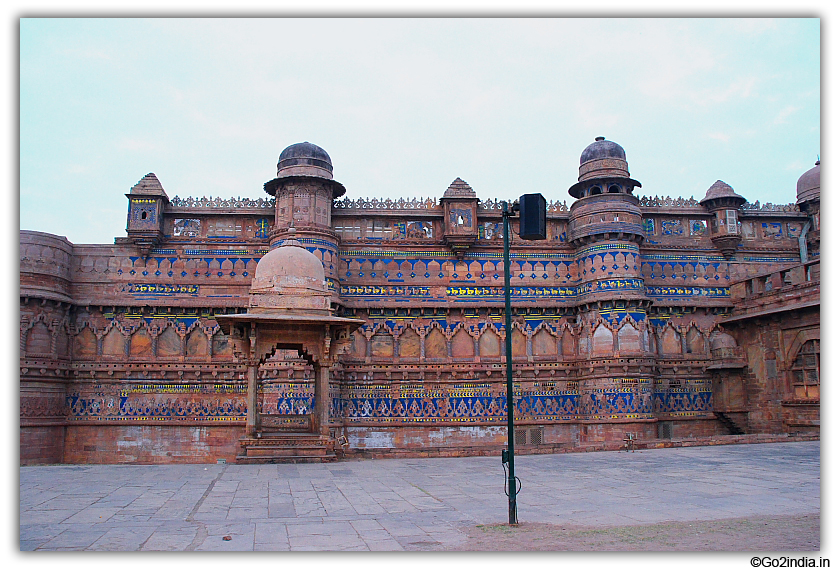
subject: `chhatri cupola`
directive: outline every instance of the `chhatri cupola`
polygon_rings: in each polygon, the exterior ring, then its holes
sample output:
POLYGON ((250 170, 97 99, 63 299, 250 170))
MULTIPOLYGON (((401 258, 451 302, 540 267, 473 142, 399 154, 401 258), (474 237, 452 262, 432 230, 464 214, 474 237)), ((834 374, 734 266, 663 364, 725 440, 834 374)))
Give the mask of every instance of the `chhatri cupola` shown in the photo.
POLYGON ((581 152, 578 182, 569 188, 568 193, 576 199, 570 208, 569 241, 577 247, 606 240, 615 240, 641 243, 645 240, 638 198, 632 194, 634 189, 642 184, 631 178, 624 149, 619 144, 599 136, 581 152))
POLYGON ((726 258, 732 257, 741 241, 740 229, 738 225, 739 209, 747 200, 736 193, 730 185, 718 179, 708 190, 706 196, 698 202, 712 214, 711 225, 711 240, 726 258))
POLYGON ((333 167, 330 157, 323 148, 308 142, 292 144, 281 152, 277 165, 277 176, 264 184, 264 191, 276 197, 275 216, 275 226, 269 238, 272 248, 285 238, 290 227, 296 228, 298 237, 306 236, 312 239, 324 239, 337 243, 337 236, 331 228, 331 210, 333 200, 345 194, 346 190, 343 185, 333 179, 333 167))

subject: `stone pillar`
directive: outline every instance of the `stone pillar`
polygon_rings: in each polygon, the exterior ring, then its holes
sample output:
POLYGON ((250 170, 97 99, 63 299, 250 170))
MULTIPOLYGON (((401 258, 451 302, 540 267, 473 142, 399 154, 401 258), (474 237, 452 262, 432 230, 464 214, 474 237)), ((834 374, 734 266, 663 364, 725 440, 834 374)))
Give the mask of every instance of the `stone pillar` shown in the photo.
POLYGON ((315 361, 314 366, 315 383, 314 412, 313 416, 315 433, 325 436, 329 436, 329 390, 330 368, 328 364, 322 365, 315 361))
POLYGON ((249 361, 247 369, 247 405, 246 428, 246 434, 251 437, 256 436, 258 412, 257 392, 258 372, 258 364, 253 361, 249 361))

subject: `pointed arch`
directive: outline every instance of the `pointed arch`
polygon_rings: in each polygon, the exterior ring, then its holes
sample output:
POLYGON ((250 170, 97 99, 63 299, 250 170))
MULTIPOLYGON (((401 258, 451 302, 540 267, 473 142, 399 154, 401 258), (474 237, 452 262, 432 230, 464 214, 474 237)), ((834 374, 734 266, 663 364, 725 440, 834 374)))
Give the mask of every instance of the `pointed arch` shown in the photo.
POLYGON ((422 340, 421 337, 413 327, 406 327, 400 335, 399 338, 399 354, 400 358, 416 359, 420 358, 422 340))
POLYGON ((394 337, 388 329, 380 323, 375 330, 374 335, 370 338, 371 356, 377 358, 394 358, 394 337))
POLYGON ((214 357, 232 357, 233 355, 232 345, 229 341, 228 336, 224 334, 222 330, 217 330, 212 337, 212 353, 214 357))
POLYGON ((542 323, 532 337, 532 350, 533 356, 557 356, 557 338, 550 330, 546 324, 542 323))
POLYGON ((687 353, 702 355, 706 353, 706 345, 704 337, 702 333, 693 322, 686 334, 686 349, 687 353))
POLYGON ((632 354, 639 353, 644 351, 642 331, 638 330, 631 318, 626 318, 618 330, 619 354, 632 354))
POLYGON ((614 338, 613 331, 609 328, 605 322, 600 322, 594 330, 592 337, 592 352, 593 356, 609 356, 613 355, 614 349, 614 338))
POLYGON ((186 338, 186 356, 191 357, 200 357, 207 356, 207 336, 201 328, 197 326, 193 326, 188 334, 186 338))
POLYGON ((157 341, 157 356, 162 357, 175 357, 181 355, 181 337, 178 333, 174 325, 170 324, 159 335, 157 341))
POLYGON ((669 322, 665 326, 661 331, 660 335, 662 354, 666 354, 670 355, 682 353, 682 346, 680 336, 673 324, 669 322))
POLYGON ((124 357, 125 353, 125 338, 119 326, 118 327, 114 322, 102 339, 102 356, 120 357, 124 357))
POLYGON ((500 335, 496 332, 495 327, 491 325, 484 328, 483 332, 479 338, 479 352, 481 357, 497 357, 501 355, 500 335))
POLYGON ((462 325, 458 328, 451 338, 451 347, 453 358, 474 358, 475 354, 475 344, 474 339, 462 325))
POLYGON ((146 325, 141 325, 130 337, 130 343, 129 354, 133 357, 147 357, 152 355, 152 338, 145 326, 146 325))
POLYGON ((523 358, 527 356, 527 334, 522 329, 519 323, 514 323, 512 329, 511 346, 512 344, 512 356, 515 358, 523 358))
POLYGON ((448 357, 447 344, 447 339, 442 330, 439 324, 435 322, 431 324, 430 328, 425 337, 424 341, 425 345, 424 349, 425 359, 444 359, 448 357))
POLYGON ((56 356, 66 358, 70 356, 70 335, 69 326, 66 319, 60 323, 55 332, 55 336, 56 356))
POLYGON ((39 315, 32 324, 27 334, 25 349, 27 354, 50 354, 52 350, 52 332, 47 325, 43 315, 39 315))
POLYGON ((89 326, 85 325, 83 329, 75 336, 74 343, 74 357, 83 359, 96 357, 97 353, 97 338, 94 332, 89 326))
POLYGON ((562 356, 565 358, 573 358, 576 354, 576 341, 574 332, 568 323, 564 323, 562 329, 561 342, 562 356))

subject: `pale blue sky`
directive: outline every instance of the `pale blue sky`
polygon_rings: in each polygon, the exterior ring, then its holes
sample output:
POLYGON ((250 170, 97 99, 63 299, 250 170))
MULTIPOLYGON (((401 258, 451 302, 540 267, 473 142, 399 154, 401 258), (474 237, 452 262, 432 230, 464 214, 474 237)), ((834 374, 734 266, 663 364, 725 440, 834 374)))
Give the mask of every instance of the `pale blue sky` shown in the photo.
POLYGON ((75 243, 108 243, 125 232, 126 193, 149 171, 157 175, 169 196, 265 197, 261 184, 275 176, 278 153, 290 144, 306 140, 323 147, 332 156, 335 178, 346 186, 349 197, 439 197, 456 176, 468 182, 481 198, 504 198, 541 191, 547 199, 572 201, 566 190, 576 182, 580 152, 599 135, 624 146, 632 176, 643 184, 640 194, 701 197, 718 178, 750 201, 795 202, 795 182, 820 154, 820 20, 811 19, 21 19, 20 24, 20 227, 64 235, 75 243))

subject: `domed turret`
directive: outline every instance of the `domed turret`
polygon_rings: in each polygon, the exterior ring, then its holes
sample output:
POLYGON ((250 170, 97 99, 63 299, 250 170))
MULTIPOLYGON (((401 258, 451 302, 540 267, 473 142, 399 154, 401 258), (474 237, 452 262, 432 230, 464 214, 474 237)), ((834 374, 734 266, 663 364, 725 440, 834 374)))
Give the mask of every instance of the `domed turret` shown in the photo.
POLYGON ((595 141, 585 148, 580 157, 580 162, 578 183, 569 188, 569 194, 576 198, 607 193, 616 193, 631 194, 634 187, 642 187, 639 182, 630 178, 628 165, 624 149, 619 145, 602 137, 596 137, 595 141))
POLYGON ((820 196, 820 162, 818 159, 814 167, 803 174, 797 181, 797 204, 813 200, 818 200, 820 196))
POLYGON ((707 209, 713 216, 711 220, 711 240, 726 258, 732 257, 741 241, 741 236, 739 226, 739 209, 747 200, 736 193, 730 185, 718 179, 707 191, 706 196, 698 202, 707 209))
POLYGON ((331 160, 327 152, 320 147, 308 142, 292 144, 281 152, 277 166, 277 177, 282 177, 302 175, 321 177, 331 179, 333 178, 333 168, 331 160))
POLYGON ((604 137, 596 137, 595 141, 588 146, 584 150, 581 155, 580 160, 581 165, 592 160, 599 159, 620 159, 626 162, 626 155, 624 150, 621 146, 614 142, 606 140, 604 137))
POLYGON ((705 197, 698 203, 703 204, 712 209, 710 204, 719 202, 736 208, 745 203, 746 199, 736 193, 730 185, 718 179, 707 191, 705 197))
POLYGON ((571 205, 567 239, 573 246, 583 246, 591 243, 618 240, 639 243, 644 241, 645 236, 642 224, 638 198, 632 194, 633 188, 642 186, 639 182, 630 178, 624 149, 619 145, 602 137, 597 137, 594 142, 586 147, 580 157, 579 181, 569 189, 569 194, 579 199, 571 205))
POLYGON ((302 242, 311 244, 314 239, 321 243, 328 242, 337 248, 338 236, 332 228, 331 218, 333 200, 343 195, 346 191, 343 185, 333 179, 332 171, 333 167, 330 157, 323 148, 308 142, 303 142, 290 145, 281 152, 277 165, 277 177, 264 184, 264 190, 275 198, 275 214, 274 227, 269 236, 269 243, 272 248, 291 236, 287 235, 289 228, 296 228, 302 242))
POLYGON ((331 188, 333 199, 342 196, 346 191, 343 185, 333 180, 333 167, 330 156, 323 148, 308 142, 301 142, 289 146, 282 151, 279 157, 277 165, 277 177, 264 185, 264 189, 268 194, 275 195, 278 187, 285 181, 312 179, 321 179, 331 188))

